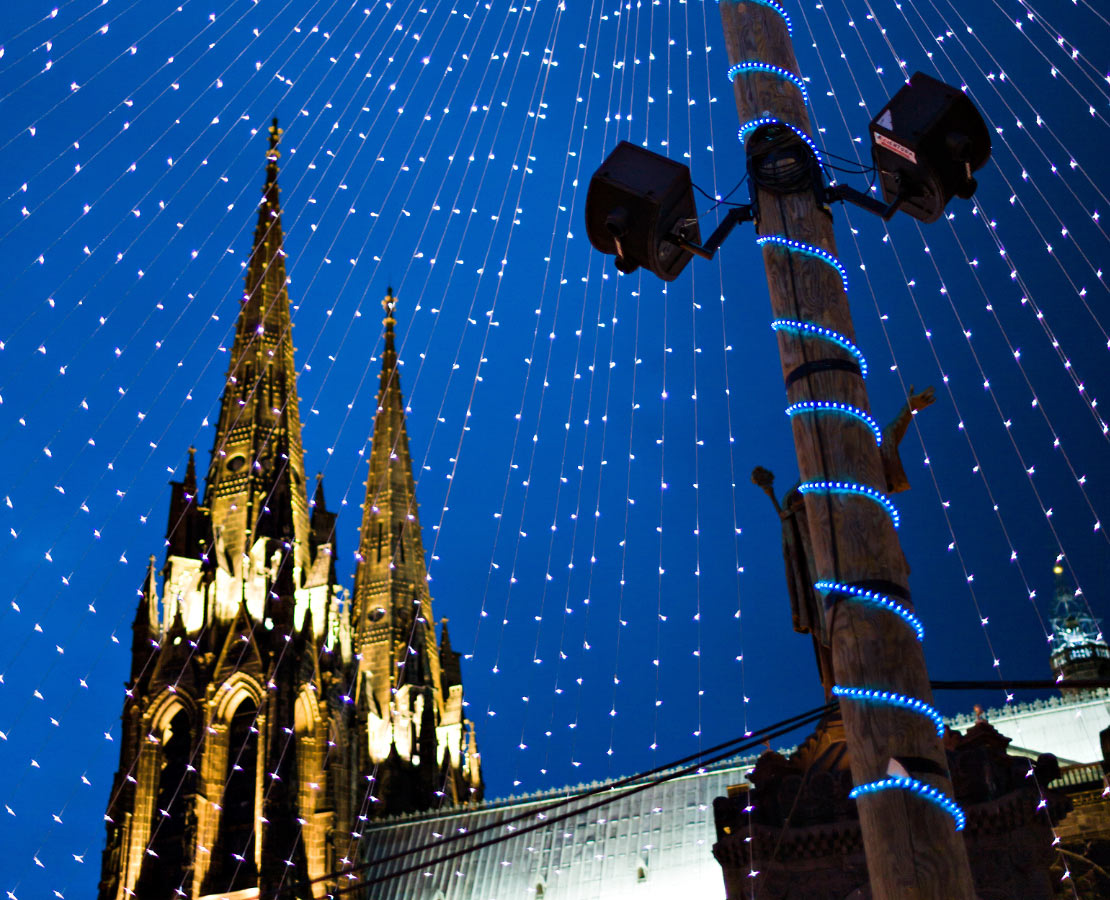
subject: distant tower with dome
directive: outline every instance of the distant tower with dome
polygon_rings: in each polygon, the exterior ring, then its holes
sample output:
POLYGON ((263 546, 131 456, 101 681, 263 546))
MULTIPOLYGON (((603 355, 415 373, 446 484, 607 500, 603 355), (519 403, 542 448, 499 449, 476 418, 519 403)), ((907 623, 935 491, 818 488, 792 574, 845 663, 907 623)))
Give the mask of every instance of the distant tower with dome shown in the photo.
POLYGON ((1054 611, 1050 621, 1051 633, 1051 668, 1065 692, 1069 682, 1096 679, 1110 679, 1110 649, 1097 619, 1092 615, 1088 606, 1066 580, 1063 567, 1058 562, 1054 568, 1056 582, 1054 611))

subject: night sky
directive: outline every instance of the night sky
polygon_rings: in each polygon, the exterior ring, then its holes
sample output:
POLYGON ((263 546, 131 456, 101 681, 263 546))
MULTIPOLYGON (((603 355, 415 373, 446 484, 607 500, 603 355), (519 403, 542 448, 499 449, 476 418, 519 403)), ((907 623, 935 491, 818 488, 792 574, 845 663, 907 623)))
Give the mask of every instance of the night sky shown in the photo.
MULTIPOLYGON (((774 469, 781 494, 797 477, 760 255, 750 225, 739 228, 714 262, 696 261, 670 286, 640 272, 624 277, 586 241, 582 214, 589 176, 620 138, 683 161, 706 193, 728 193, 744 170, 717 8, 712 2, 419 2, 63 0, 57 8, 30 0, 0 5, 0 455, 4 466, 0 672, 0 886, 20 898, 95 896, 136 599, 150 553, 161 567, 170 480, 180 479, 191 443, 205 472, 265 166, 266 128, 275 114, 284 128, 280 177, 308 473, 322 472, 329 506, 339 510, 340 578, 350 588, 381 348, 381 296, 396 292, 403 381, 436 616, 449 616, 491 797, 639 772, 821 703, 809 638, 792 633, 775 513, 748 476, 756 464, 774 469)), ((953 201, 947 219, 929 226, 837 208, 837 232, 877 420, 892 418, 911 384, 938 392, 901 447, 914 490, 895 497, 934 679, 1048 678, 1047 628, 1057 557, 1097 617, 1110 612, 1107 432, 1098 400, 1110 391, 1107 233, 1097 211, 1110 214, 1110 20, 1091 2, 833 0, 823 4, 787 2, 820 146, 847 159, 838 178, 866 188, 869 119, 916 69, 965 87, 991 124, 994 149, 975 202, 953 201)), ((1000 689, 937 697, 946 714, 1006 702, 1000 689)), ((699 197, 704 236, 722 212, 699 197)))

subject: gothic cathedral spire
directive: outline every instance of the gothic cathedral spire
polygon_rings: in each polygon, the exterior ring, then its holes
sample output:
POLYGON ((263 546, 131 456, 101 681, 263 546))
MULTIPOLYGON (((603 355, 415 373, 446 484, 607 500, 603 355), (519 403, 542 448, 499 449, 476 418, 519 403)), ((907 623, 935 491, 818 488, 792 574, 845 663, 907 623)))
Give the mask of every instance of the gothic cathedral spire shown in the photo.
POLYGON ((367 757, 362 760, 362 769, 386 767, 385 778, 395 785, 402 773, 389 771, 390 767, 417 767, 432 774, 408 797, 384 796, 383 812, 402 812, 432 806, 434 795, 464 802, 480 798, 481 780, 472 726, 463 713, 461 678, 444 678, 433 616, 400 379, 400 364, 395 344, 397 299, 388 288, 384 301, 384 346, 359 544, 352 618, 353 639, 361 674, 357 690, 359 725, 368 731, 367 757), (435 760, 426 760, 430 739, 435 746, 435 760), (451 772, 436 772, 448 759, 451 772))
POLYGON ((133 661, 122 717, 120 763, 105 816, 108 835, 102 866, 99 900, 170 900, 216 896, 276 897, 278 885, 297 885, 290 898, 322 897, 329 889, 326 878, 310 888, 306 883, 336 871, 351 830, 353 737, 352 708, 345 696, 353 669, 346 604, 335 580, 335 516, 326 509, 320 484, 309 519, 277 180, 279 128, 271 127, 265 182, 202 504, 192 447, 182 482, 172 482, 161 604, 153 559, 141 589, 133 630, 133 661))
POLYGON ((271 561, 251 559, 260 538, 279 540, 291 557, 290 576, 307 572, 309 526, 293 344, 278 183, 279 144, 282 133, 275 120, 269 132, 266 175, 219 416, 207 481, 206 502, 220 549, 216 563, 238 577, 253 565, 270 566, 271 561))

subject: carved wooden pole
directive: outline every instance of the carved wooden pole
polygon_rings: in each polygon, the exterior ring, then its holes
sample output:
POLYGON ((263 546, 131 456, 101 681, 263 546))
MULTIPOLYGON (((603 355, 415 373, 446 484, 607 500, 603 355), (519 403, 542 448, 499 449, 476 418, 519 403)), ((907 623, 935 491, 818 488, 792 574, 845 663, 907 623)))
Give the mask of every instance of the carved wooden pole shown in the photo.
POLYGON ((858 802, 858 807, 873 895, 876 900, 973 900, 974 892, 961 827, 962 814, 952 801, 952 787, 932 705, 928 675, 908 589, 908 567, 895 532, 897 514, 888 498, 876 435, 868 423, 869 403, 854 344, 845 273, 839 267, 831 217, 797 173, 810 152, 803 146, 811 131, 785 11, 777 0, 722 0, 720 5, 738 112, 757 171, 758 234, 765 238, 763 252, 774 318, 795 323, 778 328, 778 339, 789 404, 803 404, 791 419, 815 559, 821 581, 839 586, 825 592, 837 687, 850 689, 841 703, 858 802), (839 403, 838 409, 820 408, 819 403, 839 403))

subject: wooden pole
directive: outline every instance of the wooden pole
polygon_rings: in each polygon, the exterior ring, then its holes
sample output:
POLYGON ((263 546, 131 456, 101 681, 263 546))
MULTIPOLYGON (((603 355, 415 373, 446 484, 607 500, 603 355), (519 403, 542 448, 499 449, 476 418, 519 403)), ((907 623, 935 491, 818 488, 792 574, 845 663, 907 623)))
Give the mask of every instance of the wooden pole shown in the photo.
MULTIPOLYGON (((965 844, 951 813, 904 783, 859 796, 857 804, 874 900, 975 900, 965 844)), ((908 569, 889 511, 872 497, 821 489, 805 495, 816 566, 823 580, 876 589, 909 610, 908 569)), ((921 642, 903 616, 843 594, 828 610, 834 672, 840 686, 890 692, 933 703, 921 642)), ((934 722, 918 711, 879 701, 846 698, 841 701, 854 783, 857 787, 904 775, 950 799, 953 795, 945 754, 934 722)), ((866 485, 885 495, 886 485, 875 434, 856 417, 831 411, 793 415, 793 433, 802 482, 842 482, 866 485)), ((774 317, 809 323, 855 340, 848 300, 841 274, 831 263, 803 250, 765 243, 763 253, 774 317)), ((863 378, 849 368, 855 357, 834 341, 792 330, 777 332, 783 372, 790 404, 806 401, 834 401, 866 412, 870 408, 863 378), (830 369, 823 363, 800 370, 806 363, 834 360, 830 369)), ((769 64, 800 75, 783 9, 771 0, 722 0, 720 6, 730 65, 751 62, 769 64)), ((787 193, 757 186, 758 234, 778 235, 837 255, 831 218, 810 190, 787 193)), ((770 117, 812 134, 803 94, 792 81, 772 72, 749 68, 735 77, 734 92, 741 123, 770 117)))

